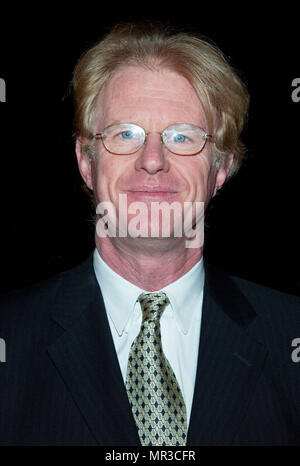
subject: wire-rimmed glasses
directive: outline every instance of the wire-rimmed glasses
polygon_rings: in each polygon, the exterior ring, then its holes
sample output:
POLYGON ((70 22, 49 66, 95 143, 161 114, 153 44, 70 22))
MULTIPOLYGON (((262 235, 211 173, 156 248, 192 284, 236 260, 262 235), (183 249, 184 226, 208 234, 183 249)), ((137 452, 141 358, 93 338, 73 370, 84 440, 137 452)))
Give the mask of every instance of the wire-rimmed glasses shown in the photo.
MULTIPOLYGON (((195 125, 182 123, 172 125, 163 130, 160 134, 161 138, 161 143, 165 145, 168 150, 175 155, 188 156, 196 155, 202 151, 207 141, 212 141, 213 136, 208 134, 201 128, 195 125)), ((110 153, 116 155, 130 155, 136 153, 146 142, 148 134, 143 128, 135 124, 127 123, 114 124, 107 127, 102 131, 94 135, 96 140, 101 140, 106 150, 110 153)))

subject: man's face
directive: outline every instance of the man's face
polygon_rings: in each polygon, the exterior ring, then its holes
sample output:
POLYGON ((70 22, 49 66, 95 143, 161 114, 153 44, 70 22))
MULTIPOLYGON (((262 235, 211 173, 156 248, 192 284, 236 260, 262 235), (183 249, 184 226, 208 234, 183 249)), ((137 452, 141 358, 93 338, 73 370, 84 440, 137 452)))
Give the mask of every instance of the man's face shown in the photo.
POLYGON ((220 185, 224 182, 226 175, 225 168, 217 171, 213 162, 213 144, 207 142, 202 152, 194 156, 182 156, 171 153, 161 142, 159 133, 169 126, 178 123, 194 124, 208 132, 206 119, 202 105, 194 89, 184 77, 170 70, 151 71, 137 66, 127 66, 116 71, 98 97, 95 120, 96 133, 115 123, 131 123, 139 125, 148 133, 146 144, 135 154, 125 156, 113 155, 107 151, 101 141, 95 141, 96 156, 90 167, 77 146, 80 170, 89 188, 93 190, 97 204, 104 201, 112 202, 118 210, 119 194, 127 194, 127 204, 136 201, 142 202, 149 206, 151 202, 178 202, 183 206, 185 202, 204 202, 206 206, 214 193, 216 184, 220 185))

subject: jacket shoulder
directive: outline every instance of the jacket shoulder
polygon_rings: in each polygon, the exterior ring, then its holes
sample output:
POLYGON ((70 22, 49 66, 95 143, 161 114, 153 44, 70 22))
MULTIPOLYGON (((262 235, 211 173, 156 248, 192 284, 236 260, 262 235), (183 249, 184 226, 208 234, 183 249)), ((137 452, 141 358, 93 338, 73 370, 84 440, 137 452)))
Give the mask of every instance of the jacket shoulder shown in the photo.
POLYGON ((221 301, 226 300, 232 304, 233 302, 247 302, 252 308, 258 316, 265 317, 274 317, 278 315, 286 316, 290 319, 295 319, 299 321, 300 317, 300 297, 259 284, 245 279, 229 273, 211 264, 205 264, 206 277, 209 289, 212 290, 216 298, 221 301))
POLYGON ((255 309, 255 312, 260 316, 268 318, 276 318, 277 316, 290 321, 295 321, 300 323, 300 297, 259 284, 234 276, 230 275, 231 280, 237 285, 243 295, 245 296, 255 309))
POLYGON ((45 316, 55 305, 58 294, 64 290, 67 284, 73 281, 76 282, 83 279, 86 270, 91 264, 90 256, 86 261, 68 270, 58 273, 47 279, 24 288, 4 293, 0 295, 0 329, 5 328, 6 323, 15 324, 20 328, 22 319, 25 325, 34 326, 34 320, 40 316, 45 316))

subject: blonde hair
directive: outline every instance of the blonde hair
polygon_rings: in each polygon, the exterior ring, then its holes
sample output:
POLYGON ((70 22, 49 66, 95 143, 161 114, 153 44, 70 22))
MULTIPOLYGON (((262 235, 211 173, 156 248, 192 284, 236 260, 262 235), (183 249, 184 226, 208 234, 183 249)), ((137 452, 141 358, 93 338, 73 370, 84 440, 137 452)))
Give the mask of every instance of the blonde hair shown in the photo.
MULTIPOLYGON (((75 136, 87 138, 92 142, 94 131, 94 116, 97 98, 102 88, 116 70, 122 66, 131 65, 143 66, 154 70, 163 67, 171 69, 177 72, 186 78, 194 88, 204 108, 208 124, 209 131, 214 137, 216 164, 226 164, 229 154, 233 154, 233 161, 228 176, 238 171, 246 150, 240 138, 247 114, 249 98, 245 85, 223 54, 216 46, 200 36, 183 32, 175 33, 163 26, 153 25, 149 23, 129 23, 116 25, 104 38, 81 56, 75 68, 72 81, 75 104, 75 136)), ((90 150, 91 145, 87 144, 87 153, 93 155, 90 150)))

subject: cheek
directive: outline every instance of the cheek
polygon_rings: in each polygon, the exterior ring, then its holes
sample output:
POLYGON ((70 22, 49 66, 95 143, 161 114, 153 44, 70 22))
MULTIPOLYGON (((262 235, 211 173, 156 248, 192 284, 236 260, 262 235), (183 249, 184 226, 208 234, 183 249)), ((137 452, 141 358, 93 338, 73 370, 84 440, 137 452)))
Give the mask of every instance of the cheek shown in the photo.
POLYGON ((187 161, 189 163, 181 167, 181 172, 184 177, 189 188, 190 193, 192 197, 197 198, 201 197, 206 196, 209 189, 211 174, 211 165, 208 160, 204 157, 196 159, 187 161))
POLYGON ((93 182, 95 194, 98 202, 103 201, 108 201, 112 200, 116 197, 118 181, 122 175, 124 168, 122 171, 122 165, 119 159, 103 155, 100 155, 95 163, 93 167, 93 182))

